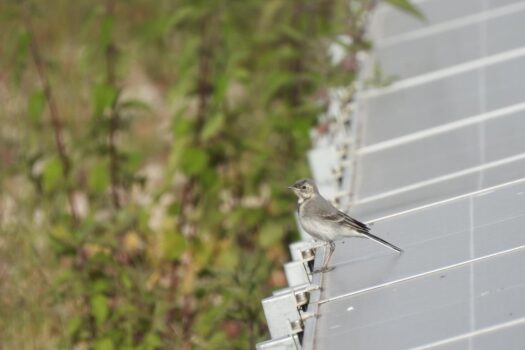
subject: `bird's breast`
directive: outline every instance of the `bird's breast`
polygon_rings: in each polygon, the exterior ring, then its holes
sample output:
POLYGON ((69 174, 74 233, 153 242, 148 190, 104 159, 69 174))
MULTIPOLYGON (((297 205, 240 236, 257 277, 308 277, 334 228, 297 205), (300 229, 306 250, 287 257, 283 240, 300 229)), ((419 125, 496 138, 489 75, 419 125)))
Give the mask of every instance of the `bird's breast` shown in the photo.
POLYGON ((329 225, 321 220, 299 215, 300 223, 303 229, 309 234, 315 238, 320 240, 327 241, 331 241, 335 239, 337 235, 336 231, 329 225))

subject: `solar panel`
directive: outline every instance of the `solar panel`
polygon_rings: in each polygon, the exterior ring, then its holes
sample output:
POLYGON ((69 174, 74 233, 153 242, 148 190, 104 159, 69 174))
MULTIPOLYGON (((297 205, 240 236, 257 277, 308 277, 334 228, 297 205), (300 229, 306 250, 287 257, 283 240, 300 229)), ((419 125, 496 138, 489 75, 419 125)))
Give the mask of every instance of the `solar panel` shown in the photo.
MULTIPOLYGON (((473 262, 443 271, 439 271, 365 292, 358 293, 329 302, 320 306, 320 316, 318 320, 318 331, 315 344, 317 349, 403 349, 428 346, 438 341, 481 330, 500 324, 518 320, 525 317, 525 304, 522 299, 525 294, 525 251, 522 250, 473 262)), ((525 333, 516 335, 515 341, 525 342, 525 333)))
POLYGON ((512 6, 503 6, 491 11, 484 12, 461 18, 455 22, 440 26, 436 26, 394 39, 388 40, 380 40, 376 43, 375 60, 387 76, 392 75, 403 79, 438 70, 502 52, 523 47, 525 43, 525 36, 521 35, 525 27, 525 4, 517 3, 512 6))
MULTIPOLYGON (((384 5, 380 5, 369 28, 376 47, 362 69, 364 80, 374 64, 380 63, 386 75, 396 75, 399 79, 388 87, 361 91, 358 95, 351 131, 341 129, 339 137, 327 140, 309 153, 315 179, 323 183, 321 191, 331 198, 351 199, 350 214, 374 224, 373 232, 406 250, 400 255, 370 240, 355 238, 338 241, 331 263, 334 269, 322 274, 310 274, 313 262, 296 253, 297 260, 288 268, 291 280, 318 287, 308 291, 308 304, 297 307, 301 331, 263 345, 269 349, 381 349, 493 349, 505 344, 505 349, 522 349, 525 345, 525 165, 525 38, 525 1, 509 0, 415 0, 428 19, 423 22, 384 5), (337 153, 342 140, 353 150, 345 160, 337 153)), ((315 249, 314 267, 320 266, 326 251, 322 247, 315 249)))

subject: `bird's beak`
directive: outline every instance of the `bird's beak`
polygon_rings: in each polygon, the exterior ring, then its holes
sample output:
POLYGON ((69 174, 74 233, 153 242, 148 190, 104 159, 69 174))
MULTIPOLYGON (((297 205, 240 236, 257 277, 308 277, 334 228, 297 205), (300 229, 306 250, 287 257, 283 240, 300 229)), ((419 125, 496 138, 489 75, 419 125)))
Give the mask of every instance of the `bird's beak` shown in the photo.
POLYGON ((297 196, 299 196, 299 189, 296 187, 292 185, 293 186, 288 186, 288 190, 289 189, 297 196))

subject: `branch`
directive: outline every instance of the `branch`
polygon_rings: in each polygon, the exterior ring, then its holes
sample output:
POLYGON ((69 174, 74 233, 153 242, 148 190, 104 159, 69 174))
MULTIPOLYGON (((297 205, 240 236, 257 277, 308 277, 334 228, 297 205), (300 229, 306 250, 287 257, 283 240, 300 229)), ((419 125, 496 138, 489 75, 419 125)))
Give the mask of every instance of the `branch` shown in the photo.
MULTIPOLYGON (((119 178, 118 155, 116 144, 116 134, 118 130, 120 116, 117 108, 118 94, 112 104, 110 112, 110 125, 108 142, 110 162, 109 167, 111 185, 111 192, 112 202, 115 208, 119 209, 121 207, 118 194, 119 178)), ((105 50, 106 68, 106 76, 107 84, 113 87, 116 87, 116 81, 115 66, 117 55, 117 50, 113 40, 110 40, 105 50)), ((106 14, 109 18, 114 16, 114 3, 112 0, 108 0, 106 4, 106 14)))
POLYGON ((205 30, 203 28, 202 33, 204 44, 199 50, 198 63, 198 72, 197 91, 198 99, 197 112, 196 114, 197 118, 195 134, 197 140, 207 117, 209 107, 208 104, 209 98, 213 88, 210 82, 210 59, 211 53, 209 48, 207 47, 205 30))
MULTIPOLYGON (((49 108, 52 126, 54 133, 55 144, 62 165, 63 175, 67 182, 69 178, 71 167, 71 162, 66 150, 63 139, 63 127, 57 106, 50 83, 45 65, 42 59, 37 41, 35 39, 33 27, 29 14, 25 16, 25 25, 30 38, 29 43, 29 49, 41 82, 43 86, 44 94, 49 108)), ((68 201, 71 215, 75 224, 78 224, 78 214, 74 202, 74 193, 69 184, 66 184, 68 201)))
MULTIPOLYGON (((212 83, 210 81, 212 51, 209 44, 208 33, 208 22, 205 20, 200 24, 202 43, 199 50, 198 61, 197 96, 198 102, 196 116, 196 123, 194 133, 194 143, 198 145, 199 141, 199 136, 204 126, 209 113, 209 99, 213 89, 212 83)), ((192 327, 193 329, 196 313, 196 309, 191 300, 194 296, 186 293, 183 297, 183 307, 181 311, 182 323, 182 339, 181 350, 187 350, 192 348, 192 327)), ((185 208, 195 206, 196 199, 195 190, 198 183, 196 176, 191 176, 182 191, 181 208, 179 220, 179 232, 183 232, 183 228, 189 223, 185 208)), ((192 273, 191 266, 193 258, 190 250, 188 252, 185 263, 186 264, 185 273, 192 273)))

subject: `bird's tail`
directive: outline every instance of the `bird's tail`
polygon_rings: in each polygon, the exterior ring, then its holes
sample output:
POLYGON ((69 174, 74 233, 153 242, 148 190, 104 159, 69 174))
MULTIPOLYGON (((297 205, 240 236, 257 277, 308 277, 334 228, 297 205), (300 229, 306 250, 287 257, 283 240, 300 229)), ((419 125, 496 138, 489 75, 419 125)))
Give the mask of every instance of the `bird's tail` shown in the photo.
POLYGON ((400 248, 388 242, 381 238, 374 235, 369 232, 361 232, 363 235, 389 248, 401 253, 404 251, 400 248))

